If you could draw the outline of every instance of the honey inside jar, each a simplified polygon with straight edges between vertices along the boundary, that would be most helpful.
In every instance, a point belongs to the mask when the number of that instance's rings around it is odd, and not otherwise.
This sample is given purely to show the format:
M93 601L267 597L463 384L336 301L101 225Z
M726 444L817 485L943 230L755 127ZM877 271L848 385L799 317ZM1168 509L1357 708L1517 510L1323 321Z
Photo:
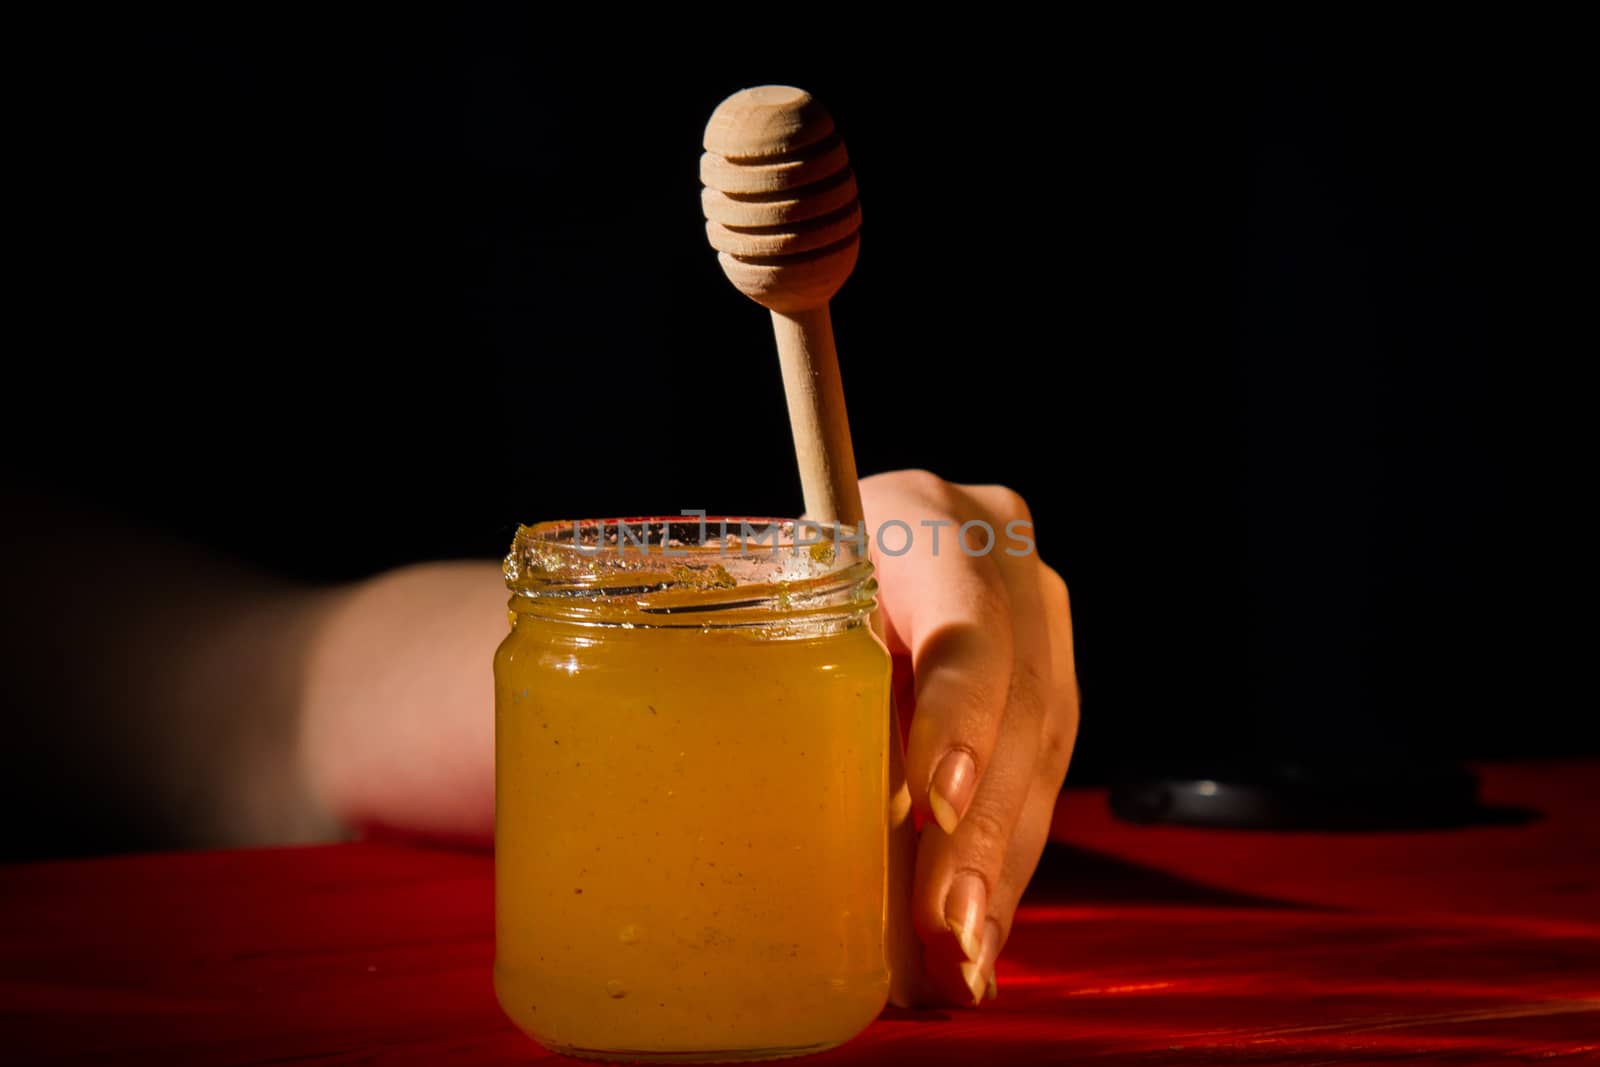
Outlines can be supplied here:
M632 536L600 523L559 523L522 529L507 561L513 630L497 651L496 990L505 1012L532 1037L558 1051L597 1057L688 1061L777 1057L830 1047L852 1037L880 1012L889 989L884 940L889 657L866 623L874 601L870 566L848 538L807 546L790 522L711 519L707 525L681 520L634 521Z

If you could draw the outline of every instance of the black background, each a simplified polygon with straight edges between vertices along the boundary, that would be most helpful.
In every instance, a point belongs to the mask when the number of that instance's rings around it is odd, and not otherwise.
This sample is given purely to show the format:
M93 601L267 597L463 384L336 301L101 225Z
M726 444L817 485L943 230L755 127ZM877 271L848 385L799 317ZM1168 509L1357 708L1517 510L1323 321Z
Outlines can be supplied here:
M19 300L5 370L5 450L25 482L301 577L344 580L414 560L502 554L519 520L707 510L792 515L801 507L768 321L723 279L702 232L696 168L704 119L728 92L763 81L802 84L828 103L851 150L866 216L860 267L833 307L861 471L925 466L955 481L1005 481L1033 504L1041 551L1072 585L1085 713L1078 780L1152 753L1226 749L1409 750L1471 756L1559 754L1600 747L1585 680L1578 516L1593 484L1578 447L1590 405L1577 384L1594 348L1574 330L1592 298L1592 254L1579 236L1582 142L1593 138L1568 27L1530 23L1278 26L1217 20L925 25L893 37L846 33L822 11L819 31L773 44L766 28L698 37L698 20L558 29L535 15L480 12L421 20L254 15L54 26L25 43L11 165Z

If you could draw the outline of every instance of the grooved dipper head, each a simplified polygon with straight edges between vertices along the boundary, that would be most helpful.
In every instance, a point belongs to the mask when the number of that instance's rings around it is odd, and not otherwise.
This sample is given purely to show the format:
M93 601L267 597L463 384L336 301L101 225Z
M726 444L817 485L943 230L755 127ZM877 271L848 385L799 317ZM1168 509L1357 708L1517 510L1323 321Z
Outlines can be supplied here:
M762 86L737 92L718 105L706 128L700 169L708 237L727 276L741 292L774 311L792 312L822 306L838 291L855 265L859 247L860 207L845 148L826 110L806 92L789 86Z

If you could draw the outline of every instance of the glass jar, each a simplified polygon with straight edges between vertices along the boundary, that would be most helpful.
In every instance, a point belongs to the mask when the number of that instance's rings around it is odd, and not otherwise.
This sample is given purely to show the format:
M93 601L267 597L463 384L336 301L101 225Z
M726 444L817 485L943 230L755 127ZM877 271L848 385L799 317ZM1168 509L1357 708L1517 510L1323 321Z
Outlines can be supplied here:
M885 932L890 658L868 624L876 588L870 564L848 529L821 531L784 520L710 518L553 522L519 530L506 564L512 630L496 653L496 992L509 1018L548 1049L586 1057L681 1062L775 1058L829 1048L851 1038L881 1012L889 987Z

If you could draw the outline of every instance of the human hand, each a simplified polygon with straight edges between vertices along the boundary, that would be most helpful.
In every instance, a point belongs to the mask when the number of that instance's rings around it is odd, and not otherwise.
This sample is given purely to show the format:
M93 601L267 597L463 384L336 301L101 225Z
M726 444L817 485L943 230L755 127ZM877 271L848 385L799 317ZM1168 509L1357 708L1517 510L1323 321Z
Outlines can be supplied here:
M894 657L900 717L910 721L905 770L914 806L924 819L910 900L891 901L891 907L906 908L923 945L924 972L910 994L915 1000L977 1003L992 986L995 960L1005 943L1020 896L1037 866L1077 735L1079 707L1067 586L1036 554L1029 510L1017 493L998 485L956 485L915 469L876 475L860 482L888 647ZM973 524L961 542L962 523L987 522L990 533Z

